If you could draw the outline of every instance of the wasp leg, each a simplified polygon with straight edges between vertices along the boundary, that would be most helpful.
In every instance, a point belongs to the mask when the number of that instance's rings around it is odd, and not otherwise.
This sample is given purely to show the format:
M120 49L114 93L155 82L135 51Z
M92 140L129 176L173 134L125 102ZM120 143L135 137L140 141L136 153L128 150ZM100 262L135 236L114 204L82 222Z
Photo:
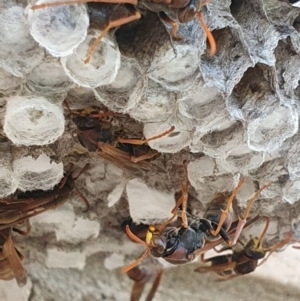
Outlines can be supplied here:
M89 167L89 163L88 163L80 170L79 174L75 177L73 177L73 180L76 181L82 174L86 172L86 171Z
M67 109L69 112L70 113L74 115L81 115L81 113L73 110L71 109L67 101L65 100L64 99L63 104Z
M31 9L34 10L42 9L47 8L63 6L66 6L78 4L82 4L92 2L98 3L119 4L131 4L134 6L138 5L137 4L137 0L75 0L71 1L61 1L50 3L46 3L37 5L33 5Z
M189 182L187 170L187 163L185 160L183 163L183 166L185 174L186 183L185 185L180 181L181 192L181 196L174 207L171 212L172 214L176 213L180 205L182 205L182 210L181 216L182 220L182 224L184 228L188 228L187 211L188 190Z
M65 100L64 99L63 104L69 112L69 113L73 115L84 116L88 116L88 117L92 116L92 112L93 112L96 110L92 108L86 108L82 110L76 111L77 110L72 110L69 105L67 101Z
M124 117L124 115L122 114L113 112L109 110L105 110L103 113L91 114L88 115L88 117L93 118L98 118L103 120L104 119L109 119L107 118L111 116Z
M82 211L84 212L88 212L90 208L90 205L86 197L84 197L84 195L79 191L77 187L75 187L75 191L80 198L82 199L86 206L86 209Z
M138 281L134 283L132 287L131 296L130 301L139 301L144 290L146 283L143 281ZM131 269L130 273L132 271Z
M86 205L86 209L82 211L84 212L87 212L89 210L90 206L89 202L88 201L79 190L75 186L75 191L78 195L84 202ZM77 176L72 178L75 182L89 167L89 164L87 163L81 170ZM65 185L66 181L67 178L71 171L73 167L73 164L70 169L60 185L60 189L61 188Z
M133 21L141 18L141 14L139 12L135 11L133 15L128 17L125 17L115 21L110 21L106 28L103 30L101 34L96 40L91 47L84 62L85 64L89 63L94 52L101 41L106 35L110 29L121 26L125 24L129 23Z
M146 159L151 159L158 153L156 153L149 151L148 153L137 157L135 156L131 156L130 159L131 162L137 163L141 161L148 160Z
M265 263L272 253L288 244L291 240L292 242L292 233L289 233L286 238L282 240L278 243L274 245L274 246L270 248L270 251L266 258L261 261L258 265L259 266L260 266L264 263Z
M125 139L119 138L117 139L119 143L124 143L136 145L142 145L149 142L150 141L152 141L168 135L172 132L173 132L175 128L173 125L170 129L164 132L163 133L156 136L154 136L150 138L142 140L140 139Z
M146 301L150 301L153 299L162 278L163 272L162 268L152 267L150 266L149 268L145 269L141 269L138 267L136 267L129 271L127 275L134 281L131 294L131 301L139 301L144 290L146 284L153 279L154 279L151 289L148 294L145 300Z
M98 143L98 147L102 152L114 157L115 158L117 158L121 160L130 161L130 155L117 148L108 144L104 143Z
M25 219L26 231L24 231L14 227L14 228L11 229L15 232L16 232L21 235L26 236L28 235L31 229L31 225L29 221L29 219L27 219L26 221Z
M270 221L269 217L267 217L265 216L264 218L266 222L264 229L259 239L259 245L261 245L264 238L268 229L270 222Z
M220 276L222 275L218 274L226 270L230 269L234 269L236 267L236 263L234 262L230 262L223 264L219 264L215 266L198 267L193 271L201 273L209 272L211 271L216 273ZM209 261L208 259L207 263Z
M228 212L232 207L232 202L241 186L244 184L245 180L243 178L239 183L238 185L233 191L229 199L228 200L226 208L224 211L222 209L222 213L216 230L210 230L210 232L213 236L217 236L219 233L227 217L228 213Z
M172 32L171 30L172 36L172 38L179 41L183 39L183 37L178 35L177 33L179 28L178 23L173 20L163 12L160 12L159 14L160 18L172 27Z
M163 274L163 270L161 270L163 269L159 270L157 275L152 286L150 291L145 301L151 301L153 298L161 281Z
M130 239L134 240L133 241L143 245L147 247L146 251L143 253L141 257L134 261L134 262L123 268L122 268L121 272L124 273L126 273L135 267L149 255L150 250L146 243L139 238L131 232L131 231L128 225L126 227L126 233Z
M214 38L211 32L208 28L206 24L203 19L201 12L197 12L197 16L200 23L207 37L209 45L210 45L210 56L214 56L216 52L216 43Z
M269 183L265 185L260 189L256 192L249 202L247 206L246 211L243 218L240 218L239 216L239 222L236 229L235 235L232 241L232 245L236 244L237 240L238 239L243 228L245 224L251 208L253 204L253 203L258 197L262 191L266 188L270 186L270 183Z
M124 115L122 114L113 112L105 108L103 113L92 113L96 111L95 110L94 108L86 108L82 110L78 111L74 110L71 109L67 101L65 100L64 99L63 104L71 114L75 115L84 116L91 118L107 119L108 117L113 116L123 117Z
M222 275L218 275L219 277L220 278L216 280L216 282L220 282L225 281L236 278L237 277L242 276L239 274L235 274L233 275L226 275L226 276L224 275L220 276Z
M150 252L150 250L148 247L141 257L134 261L134 262L123 268L122 268L121 272L123 273L127 273L130 270L136 266L148 256Z

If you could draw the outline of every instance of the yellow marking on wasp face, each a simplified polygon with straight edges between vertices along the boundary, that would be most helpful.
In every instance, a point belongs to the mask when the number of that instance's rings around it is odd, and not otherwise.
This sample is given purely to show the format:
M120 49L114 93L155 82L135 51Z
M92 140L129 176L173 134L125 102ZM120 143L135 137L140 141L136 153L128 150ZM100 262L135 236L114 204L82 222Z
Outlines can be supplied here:
M156 227L152 225L150 225L149 228L148 232L149 230L152 234L156 229Z
M146 235L146 241L147 245L150 245L153 235L153 233L156 229L155 226L151 225L150 225Z
M146 236L146 241L147 245L150 245L151 241L151 240L153 236L152 232L148 230Z

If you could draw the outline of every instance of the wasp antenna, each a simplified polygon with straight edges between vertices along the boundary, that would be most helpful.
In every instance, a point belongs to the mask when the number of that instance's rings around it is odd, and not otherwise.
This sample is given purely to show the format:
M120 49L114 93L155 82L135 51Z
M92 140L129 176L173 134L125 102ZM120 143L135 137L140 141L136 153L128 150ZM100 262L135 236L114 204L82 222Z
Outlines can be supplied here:
M126 233L130 239L132 239L134 242L147 246L146 243L139 238L134 234L131 231L128 224L127 226L126 224Z

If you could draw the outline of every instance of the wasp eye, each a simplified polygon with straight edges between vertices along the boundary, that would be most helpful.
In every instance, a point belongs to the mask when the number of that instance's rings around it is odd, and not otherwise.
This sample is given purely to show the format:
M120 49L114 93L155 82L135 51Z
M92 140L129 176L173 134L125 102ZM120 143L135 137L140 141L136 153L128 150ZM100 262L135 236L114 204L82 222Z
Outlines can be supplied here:
M153 235L151 243L152 244L151 253L152 255L156 257L160 257L165 253L166 245L166 240L164 236L154 235Z

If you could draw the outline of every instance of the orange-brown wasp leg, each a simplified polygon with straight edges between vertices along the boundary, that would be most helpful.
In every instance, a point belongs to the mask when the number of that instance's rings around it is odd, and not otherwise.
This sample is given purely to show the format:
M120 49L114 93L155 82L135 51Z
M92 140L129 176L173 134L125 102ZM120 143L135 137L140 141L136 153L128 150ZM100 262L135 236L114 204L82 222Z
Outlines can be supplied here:
M82 211L85 212L89 211L90 205L88 201L79 191L75 186L75 191L84 202L86 205L86 209ZM60 188L64 187L69 176L73 168L73 163L71 167L69 170L66 175L61 182L58 187ZM74 182L75 181L89 168L89 164L87 163L84 167L79 173L76 177L73 178Z
M186 183L184 186L180 180L179 184L180 182L181 192L181 196L177 202L175 206L172 210L171 213L176 214L177 211L180 205L182 205L182 216L181 214L182 221L182 225L184 228L188 228L187 211L188 190L189 182L187 170L187 162L185 161L184 160L183 165L185 175Z
M124 152L120 150L114 146L109 145L105 143L98 142L97 144L99 149L104 153L108 154L114 157L119 159L126 160L130 161L130 155L125 152Z
M70 113L74 115L80 115L83 113L76 111L72 110L69 105L67 101L65 100L64 99L63 104L67 109L69 112Z
M214 56L216 52L216 43L214 38L211 32L208 28L206 24L203 19L201 12L197 12L197 16L202 27L207 37L210 47L210 56Z
M131 296L130 301L139 301L144 290L146 283L147 282L143 279L139 281L135 281L132 287ZM136 269L138 269L138 267L135 267L135 268L127 272L130 273Z
M64 178L63 178L58 186L59 188L60 189L64 187L68 178L71 173L73 168L73 164L71 164L71 166L69 170L66 174Z
M102 113L93 114L92 112L93 112L96 110L92 108L87 108L83 110L79 111L72 110L66 100L65 101L64 99L63 104L71 114L76 115L82 116L86 116L90 118L96 118L103 119L108 117L113 116L123 117L124 115L122 114L113 112L107 109Z
M146 243L139 238L131 232L131 231L128 225L126 227L126 233L130 239L134 240L133 241L143 245L147 247L146 251L143 254L143 255L132 263L127 266L121 269L122 273L126 273L133 268L138 265L141 261L147 257L150 251L150 250Z
M121 272L123 273L127 273L130 270L136 266L142 261L149 255L150 250L148 247L141 257L134 261L134 262L123 268L122 268Z
M133 156L130 157L130 161L135 163L139 163L138 162L150 159L151 159L158 153L151 152L152 151L148 152L148 153L137 157Z
M26 218L25 223L26 227L26 231L24 231L14 227L14 228L11 229L15 232L16 232L21 235L26 236L28 235L31 229L31 225L28 218L27 220Z
M259 245L261 245L264 238L267 232L270 222L270 221L269 217L264 216L264 218L266 222L264 229L259 239Z
M78 189L79 188L75 187L75 191L81 199L82 199L86 206L86 209L82 211L85 212L89 211L90 207L90 205L88 201L84 196ZM79 173L76 177L73 178L74 182L75 181L89 168L89 163L87 163L84 167Z
M105 110L103 113L91 114L88 115L88 117L93 118L105 119L106 117L106 119L111 116L124 117L124 114L119 113L115 113L115 112L109 110Z
M86 171L89 167L89 163L88 163L80 170L79 174L75 177L73 177L73 180L76 181L82 174L86 172Z
M221 264L220 264L216 266L211 266L199 267L193 271L201 273L210 272L214 272L218 274L218 276L223 277L218 273L225 271L223 270L234 269L236 265L236 263L234 262L227 262L229 263ZM207 262L211 261L208 259L204 261Z
M146 271L143 268L142 270L137 267L136 267L131 270L128 273L129 278L130 278L135 281L134 282L132 289L130 301L139 301L144 290L145 286L149 280L153 279L153 272L156 274L155 278L150 291L149 292L145 300L146 301L150 301L153 299L161 280L163 274L163 270L161 268L157 270L158 269L155 269L152 273L151 269Z
M78 4L83 4L91 2L99 3L124 4L131 4L134 6L138 5L137 4L137 0L75 0L71 1L61 1L49 3L45 3L37 5L33 5L31 9L34 10L42 9L47 8L63 6L66 6Z
M177 35L178 29L179 28L178 23L173 20L163 12L160 12L159 14L160 18L172 27L172 32L171 30L172 36L172 38L175 40L181 40L184 38L181 36Z
M160 138L168 135L172 132L173 132L175 128L173 125L170 129L164 132L163 133L156 136L154 136L150 138L142 140L140 139L125 139L119 138L117 139L119 143L124 143L136 145L144 145L144 144L149 142Z
M161 281L163 274L163 270L161 270L163 269L159 270L154 282L148 295L147 296L146 300L144 301L151 301L153 299L159 285Z
M247 206L246 211L243 218L240 218L239 216L239 222L236 229L235 235L232 241L232 245L236 244L237 241L244 226L246 222L247 218L249 214L254 201L256 200L262 191L266 188L270 186L270 183L269 183L265 185L260 189L256 192L249 202Z
M243 178L239 183L238 185L233 191L229 199L228 200L226 208L224 211L222 209L222 213L216 230L210 230L211 234L215 236L217 236L219 233L227 217L229 209L230 211L232 207L232 202L241 186L244 184L245 180Z
M141 14L139 12L135 11L133 15L128 17L125 17L121 19L113 21L110 21L107 27L103 30L101 34L96 40L91 47L84 62L85 64L89 63L94 52L101 41L106 35L110 29L121 26L123 25L139 19L141 18Z
M233 270L236 266L236 263L231 261L226 263L208 266L201 266L194 270L196 272L202 273L211 272L215 272L219 278L225 280L237 275L230 276L225 274L226 275L222 275L222 272L228 271L229 269ZM204 259L204 254L201 254L201 261L202 263L206 263L211 262L212 258L216 258L215 257Z
M92 108L86 108L82 110L76 111L77 110L72 110L69 105L67 101L65 100L64 99L63 104L66 107L70 114L75 115L82 116L86 116L90 117L93 115L90 113L96 111Z
M272 253L288 244L291 240L292 242L292 233L289 233L286 238L282 240L279 243L275 244L271 249L270 247L270 251L266 258L265 258L257 265L260 266L264 263L265 263Z
M86 209L81 212L85 212L84 213L89 211L90 207L89 201L87 199L78 189L79 188L75 187L75 191L80 198L82 199L86 206Z
M74 110L71 109L67 101L65 100L64 99L63 104L66 107L70 114L74 115L85 116L91 117L91 112L95 111L95 110L91 108L87 108L83 110L78 111Z

